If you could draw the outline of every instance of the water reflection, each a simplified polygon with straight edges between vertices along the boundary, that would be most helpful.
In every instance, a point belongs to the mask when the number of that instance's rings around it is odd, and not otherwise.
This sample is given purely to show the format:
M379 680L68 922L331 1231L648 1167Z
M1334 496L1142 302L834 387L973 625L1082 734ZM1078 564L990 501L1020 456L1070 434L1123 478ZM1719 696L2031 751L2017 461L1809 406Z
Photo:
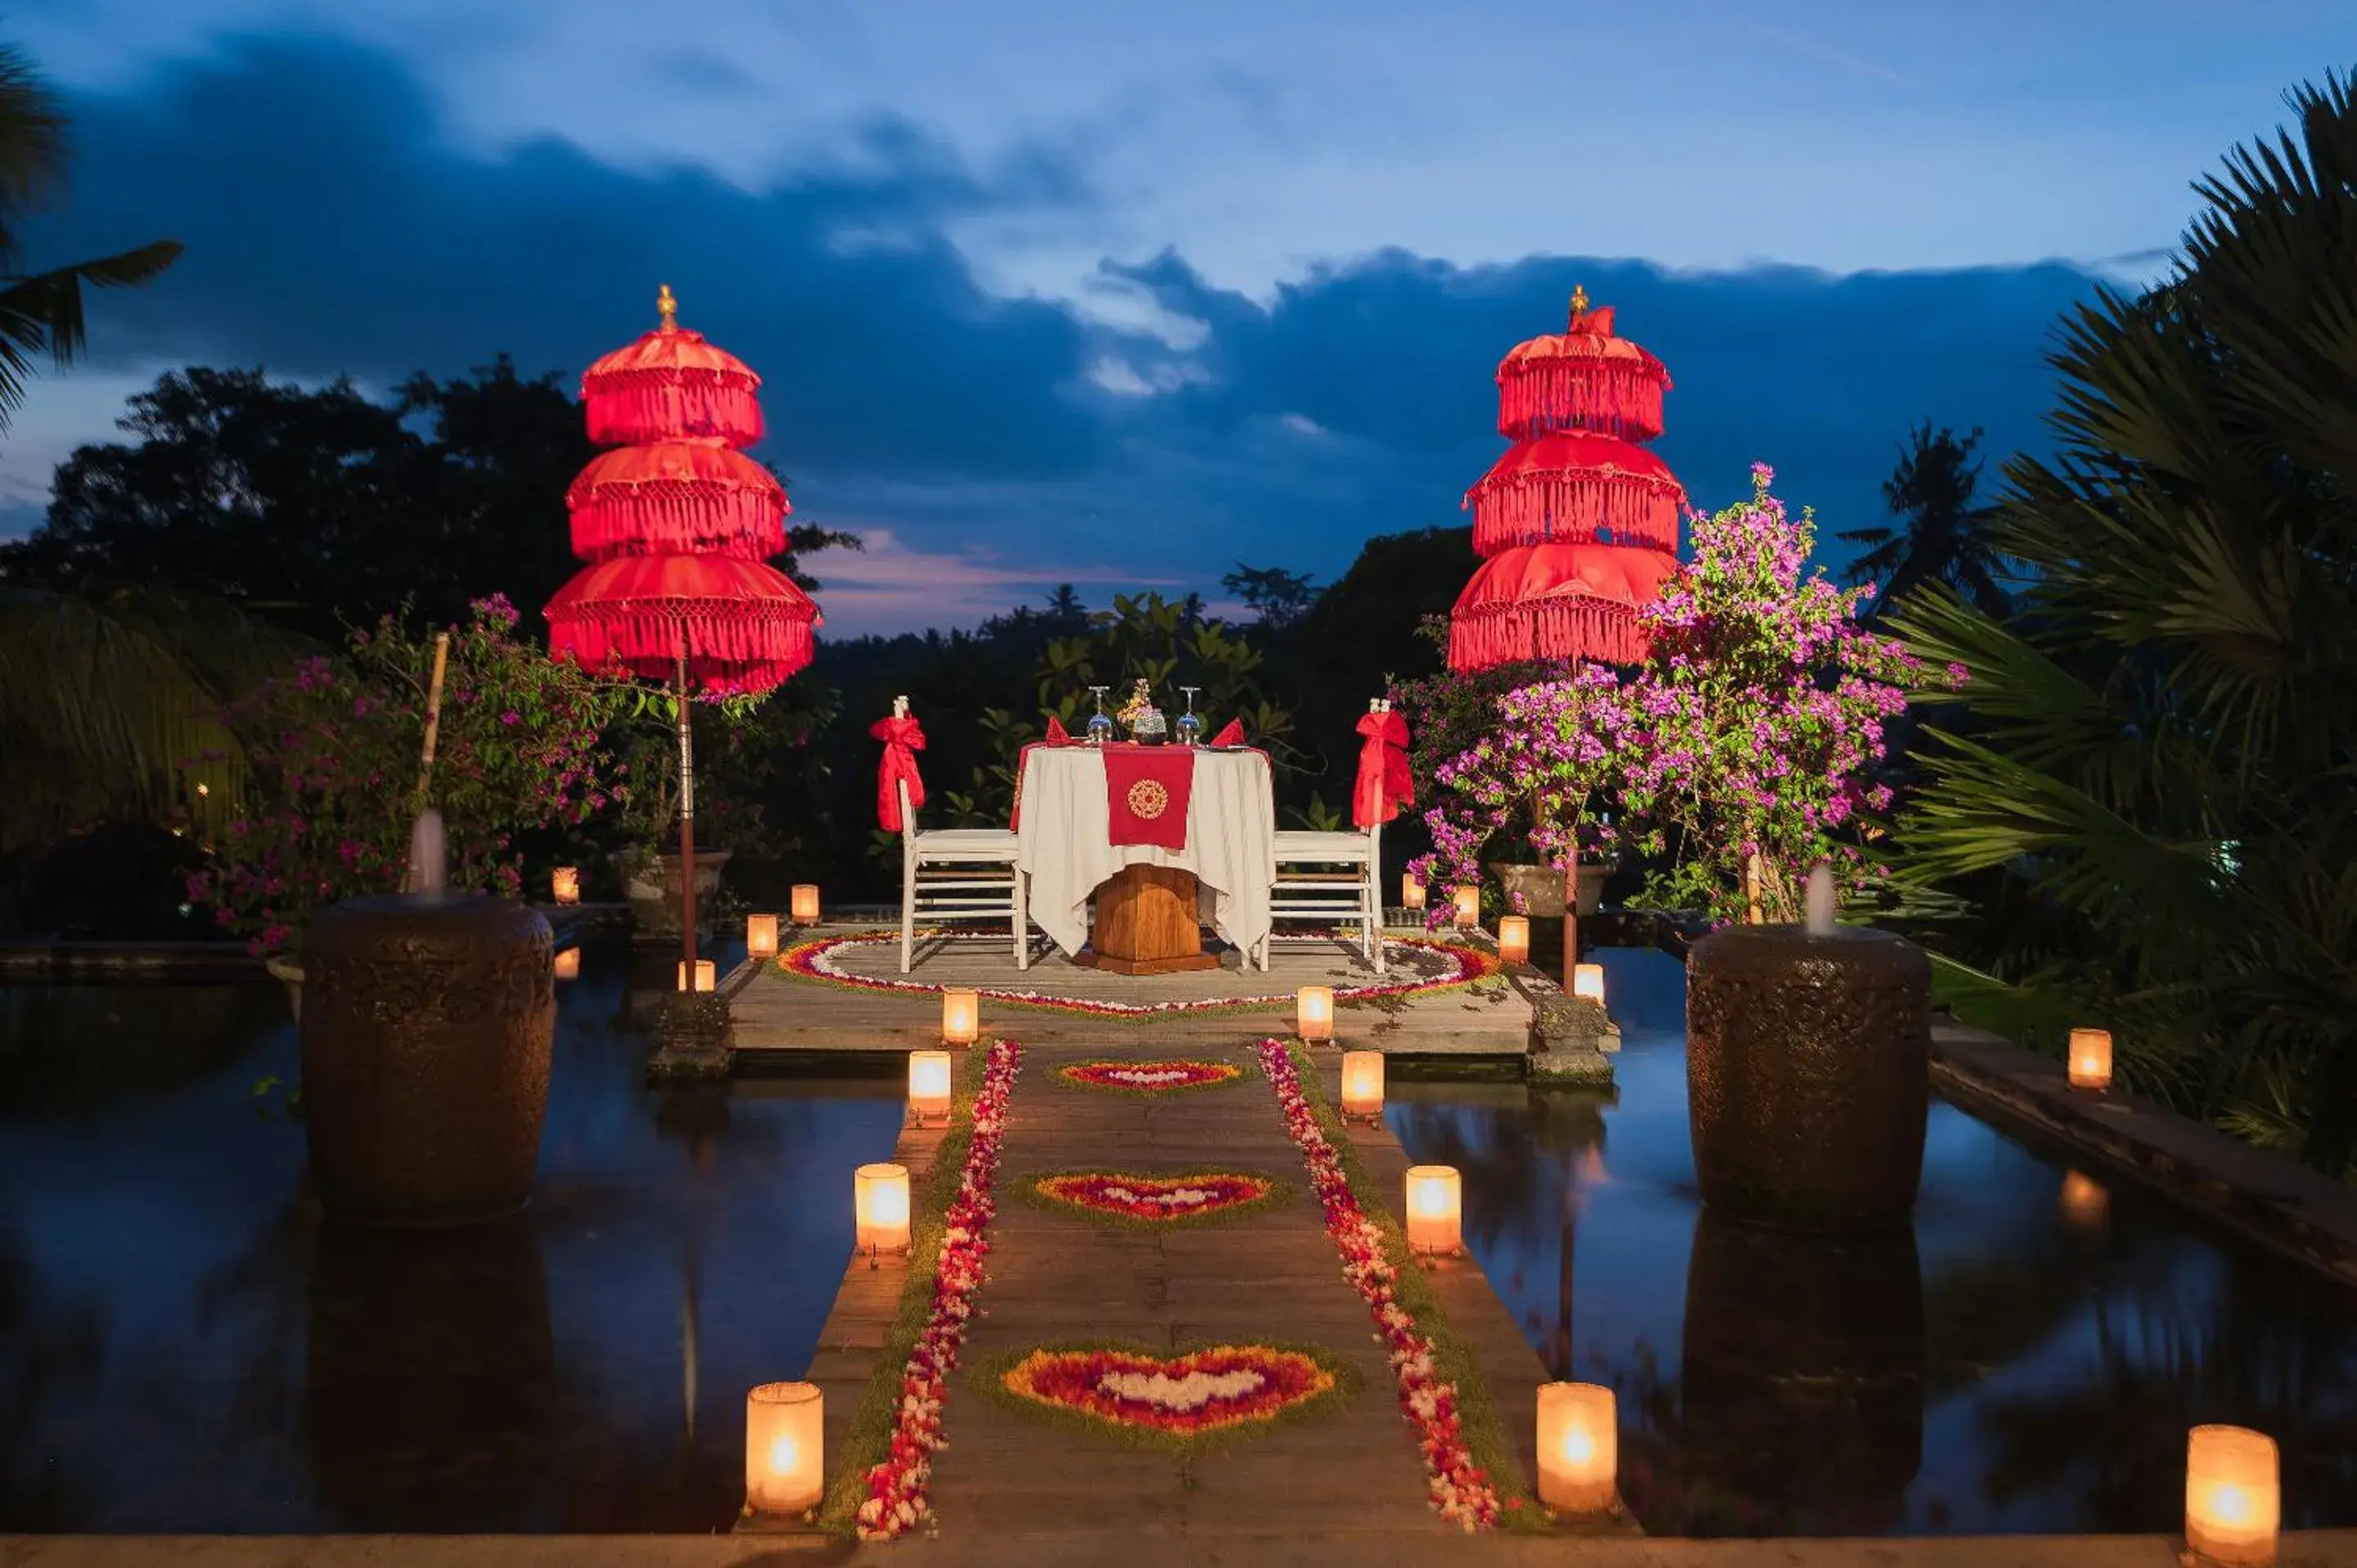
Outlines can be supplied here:
M296 1077L295 1035L276 988L0 988L0 1531L709 1530L729 1524L741 1497L742 1392L751 1384L802 1373L851 1250L850 1171L889 1154L903 1113L898 1080L746 1085L654 1093L641 1082L649 1040L624 1016L636 967L628 952L589 953L581 979L560 989L555 1066L533 1204L510 1224L458 1233L370 1233L325 1225L306 1187L301 1125L254 1111L255 1081Z
M1664 1535L2170 1531L2181 1512L2184 1429L2204 1420L2256 1425L2281 1442L2288 1528L2357 1525L2357 1301L2302 1272L2193 1232L2168 1205L2011 1140L1943 1103L1932 1108L1923 1194L1913 1232L1874 1244L1746 1232L1699 1213L1685 1123L1682 968L1655 952L1604 953L1623 1042L1618 1101L1394 1083L1387 1115L1414 1159L1457 1163L1465 1175L1465 1236L1544 1361L1621 1391L1623 1490L1649 1531Z
M547 1278L535 1227L521 1219L447 1232L379 1231L331 1225L322 1228L309 1294L307 1391L309 1445L319 1499L343 1530L361 1531L505 1531L533 1528L553 1446L557 1377Z

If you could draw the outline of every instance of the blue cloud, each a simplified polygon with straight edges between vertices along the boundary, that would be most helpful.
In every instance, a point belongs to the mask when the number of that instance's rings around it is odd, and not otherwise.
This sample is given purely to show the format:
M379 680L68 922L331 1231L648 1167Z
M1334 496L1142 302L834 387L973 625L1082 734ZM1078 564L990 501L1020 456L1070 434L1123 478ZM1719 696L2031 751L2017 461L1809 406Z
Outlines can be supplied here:
M577 369L651 323L654 283L676 287L685 318L763 371L773 458L796 479L796 507L814 520L890 529L907 550L937 553L988 543L996 567L1102 564L1208 587L1238 558L1337 575L1368 534L1458 521L1457 499L1495 456L1493 366L1514 341L1559 328L1572 285L1619 308L1620 328L1667 360L1675 380L1662 452L1705 505L1737 498L1755 457L1776 464L1788 499L1817 505L1832 529L1877 520L1879 484L1912 420L1986 425L1991 453L2042 446L2050 324L2093 279L2068 265L1835 276L1772 264L1710 274L1554 255L1471 268L1392 250L1318 267L1265 305L1208 284L1175 252L1103 268L1103 279L1204 328L1186 348L1094 324L1059 301L992 297L947 236L961 220L1092 210L1077 149L1037 143L987 169L972 168L914 124L888 118L856 126L825 168L753 192L690 169L622 170L549 141L489 157L450 145L420 83L384 56L329 40L246 38L160 69L134 90L78 101L76 192L68 222L35 236L35 254L70 253L173 234L189 253L160 285L100 300L91 338L101 356L254 364L301 376L346 371L380 385L416 369L452 374L507 349L527 371Z

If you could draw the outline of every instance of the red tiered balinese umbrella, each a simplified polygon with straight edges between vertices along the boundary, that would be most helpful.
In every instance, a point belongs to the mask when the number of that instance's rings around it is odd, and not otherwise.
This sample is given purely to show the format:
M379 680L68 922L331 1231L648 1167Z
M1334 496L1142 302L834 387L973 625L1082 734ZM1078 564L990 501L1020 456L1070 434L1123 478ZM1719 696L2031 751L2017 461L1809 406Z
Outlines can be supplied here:
M1459 672L1534 660L1589 660L1625 664L1643 658L1647 643L1636 616L1676 564L1677 520L1686 499L1683 488L1662 460L1638 445L1661 434L1663 396L1671 381L1659 359L1615 334L1610 308L1589 309L1584 290L1575 290L1566 332L1534 338L1512 349L1499 367L1500 433L1515 444L1464 498L1475 515L1474 547L1487 560L1460 595L1452 613L1449 662Z
M759 377L740 361L675 324L675 299L666 285L659 294L660 328L594 363L582 382L591 440L630 444L594 459L567 490L574 553L588 564L547 605L552 655L596 671L632 673L673 683L678 696L683 945L692 985L696 956L691 696L765 693L809 664L821 617L807 595L766 559L783 552L788 499L774 475L737 450L761 438Z

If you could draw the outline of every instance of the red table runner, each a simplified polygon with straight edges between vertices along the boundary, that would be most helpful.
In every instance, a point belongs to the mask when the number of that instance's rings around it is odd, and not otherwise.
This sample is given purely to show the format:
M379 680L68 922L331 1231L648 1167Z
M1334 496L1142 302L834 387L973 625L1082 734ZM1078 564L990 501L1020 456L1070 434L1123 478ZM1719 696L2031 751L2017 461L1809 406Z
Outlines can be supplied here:
M1176 853L1186 850L1187 824L1196 753L1189 747L1113 746L1103 748L1108 793L1109 841L1114 846L1154 846Z

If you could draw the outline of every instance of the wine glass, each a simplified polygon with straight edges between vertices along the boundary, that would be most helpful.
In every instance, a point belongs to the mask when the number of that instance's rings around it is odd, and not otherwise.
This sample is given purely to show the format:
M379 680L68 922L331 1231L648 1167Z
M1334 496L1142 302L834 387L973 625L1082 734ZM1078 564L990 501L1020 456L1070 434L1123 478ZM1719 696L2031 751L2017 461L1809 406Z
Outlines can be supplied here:
M1201 721L1194 711L1194 698L1200 688L1194 686L1179 686L1186 700L1185 710L1177 722L1176 737L1179 744L1189 746L1199 745L1201 732Z
M1103 710L1104 696L1109 688L1103 685L1093 685L1087 688L1095 697L1095 712L1086 723L1086 736L1088 744L1100 746L1109 744L1113 738L1114 726L1112 719Z

